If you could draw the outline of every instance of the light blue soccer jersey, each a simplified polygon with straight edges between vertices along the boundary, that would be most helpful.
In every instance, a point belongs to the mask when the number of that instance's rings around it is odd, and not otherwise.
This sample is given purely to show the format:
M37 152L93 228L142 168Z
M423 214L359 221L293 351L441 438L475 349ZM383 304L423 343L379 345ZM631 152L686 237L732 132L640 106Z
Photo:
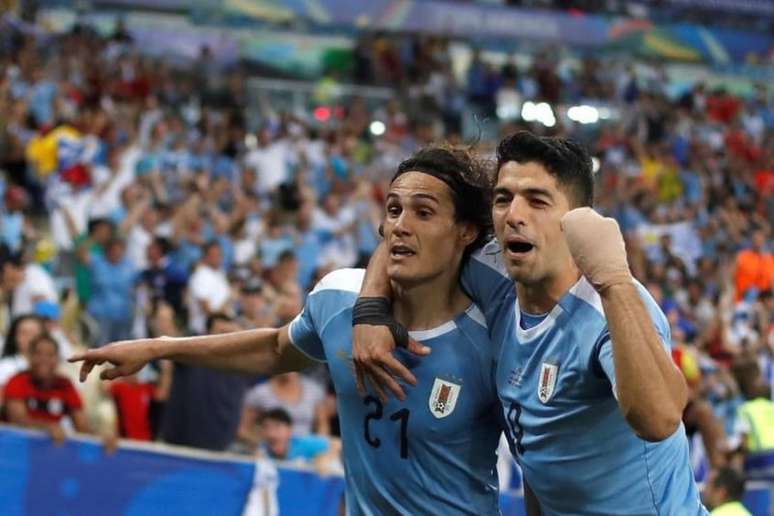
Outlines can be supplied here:
M384 405L373 394L363 399L357 394L351 357L352 309L364 276L363 269L343 269L328 274L308 296L304 309L290 324L290 339L297 348L315 360L327 362L337 396L347 483L346 498L348 513L352 515L415 514L498 514L498 482L496 470L496 450L501 432L501 413L493 376L495 352L490 342L482 314L474 305L454 319L434 329L411 333L413 338L432 348L432 355L420 359L400 350L398 358L416 375L418 386L404 386L407 398L404 402L392 398Z
M507 424L509 439L522 467L525 479L536 495L544 515L706 515L690 467L688 444L683 426L663 442L651 443L637 437L623 417L615 398L615 375L610 338L599 295L585 278L581 278L559 301L549 314L535 326L520 324L521 312L513 284L505 271L497 242L493 241L471 257L462 272L462 284L485 314L493 344L501 348L496 370L496 381ZM641 285L637 284L654 325L668 351L670 344L670 334L667 320L653 299Z

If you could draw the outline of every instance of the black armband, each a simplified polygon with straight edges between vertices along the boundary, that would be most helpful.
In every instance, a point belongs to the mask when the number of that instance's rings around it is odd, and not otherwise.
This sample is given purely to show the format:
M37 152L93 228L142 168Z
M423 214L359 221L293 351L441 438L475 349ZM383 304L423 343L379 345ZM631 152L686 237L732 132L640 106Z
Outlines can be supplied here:
M408 347L408 333L406 329L394 319L391 309L391 304L390 300L384 297L359 297L356 302L353 309L352 321L352 325L364 324L387 327L391 333L395 342L396 346L404 348Z

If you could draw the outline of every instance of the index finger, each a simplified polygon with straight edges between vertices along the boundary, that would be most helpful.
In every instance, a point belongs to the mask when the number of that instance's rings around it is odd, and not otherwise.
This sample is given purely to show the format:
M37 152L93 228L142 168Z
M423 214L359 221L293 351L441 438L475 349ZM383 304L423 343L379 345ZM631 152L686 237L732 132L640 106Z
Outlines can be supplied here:
M102 351L97 349L92 349L79 353L77 353L68 358L67 361L72 363L84 360L103 360L104 358Z
M80 370L79 377L80 382L84 382L93 368L96 364L96 362L91 360L85 360L82 365Z
M87 355L87 351L82 353L77 353L73 355L68 358L67 359L68 362L72 363L80 361L85 360Z

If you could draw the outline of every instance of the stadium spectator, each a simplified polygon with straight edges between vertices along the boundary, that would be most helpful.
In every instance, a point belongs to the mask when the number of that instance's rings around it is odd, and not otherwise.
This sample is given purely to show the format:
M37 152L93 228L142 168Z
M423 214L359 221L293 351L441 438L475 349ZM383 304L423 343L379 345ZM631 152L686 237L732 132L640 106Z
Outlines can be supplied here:
M325 398L325 391L314 381L295 372L273 377L264 383L255 386L249 390L245 397L242 418L240 424L240 438L247 442L255 442L254 432L250 430L260 418L261 414L273 408L280 408L288 413L293 420L292 433L301 436L310 434L314 431L325 435L329 434L328 422L323 416L323 410L322 403Z
M152 434L154 439L159 436L165 410L170 394L174 371L174 364L168 360L161 360L151 364L151 371L155 372L155 378L152 378L155 388L154 395L150 403L149 416ZM163 336L175 338L181 335L175 316L174 308L169 304L162 302L156 302L151 309L148 324L148 334L152 337L159 337Z
M29 361L30 343L40 334L44 331L43 323L41 319L35 315L29 314L25 314L16 317L12 322L6 336L2 353L2 359L0 359L0 387L6 384L9 379L19 372L24 370L28 367Z
M107 388L115 403L118 420L118 433L123 438L146 441L151 441L153 436L150 415L151 403L159 395L157 386L149 382L143 382L138 379L138 375L132 375L125 378L111 382Z
M35 229L29 218L25 213L25 210L29 204L29 197L26 190L20 186L16 185L9 185L5 192L4 209L0 210L0 242L8 247L11 251L18 252L22 250L23 243L34 239L36 235Z
M334 438L314 435L296 435L292 430L294 426L292 419L288 412L281 408L274 408L262 413L260 420L260 434L262 441L258 452L259 456L264 456L271 459L285 462L305 464L313 464L316 470L323 474L329 473L335 468L338 461L341 448L340 440Z
M138 284L138 303L145 311L155 302L162 300L174 309L175 313L182 314L184 307L184 292L188 279L186 271L182 270L176 262L170 258L166 252L167 244L163 239L157 238L148 244L147 249L146 268L140 272Z
M774 288L774 254L767 247L766 233L759 229L752 232L750 248L740 251L737 256L734 280L736 289L734 298L738 302L744 298L749 289L755 289L756 293Z
M70 381L56 372L59 361L58 345L50 335L43 333L32 339L29 345L29 368L11 377L4 389L8 420L13 424L34 428L40 428L48 432L56 443L64 441L65 433L61 423L62 418L68 416L76 432L89 433L90 428L83 410L83 405L80 397Z
M244 375L175 363L171 389L164 411L161 435L163 440L168 443L220 451L224 451L235 438L239 424L243 400L249 379ZM216 334L232 332L240 329L230 316L216 313L208 317L205 330L207 334Z
M24 267L23 274L24 278L20 284L15 288L13 292L12 315L15 316L26 313L32 312L35 304L42 301L54 303L58 302L58 293L53 278L47 270L37 263L27 263Z
M212 241L202 246L202 258L191 277L189 283L190 295L189 308L190 312L189 327L196 334L204 334L207 318L218 313L226 313L231 311L232 295L228 280L221 267L223 259L222 250L219 243Z
M10 321L13 303L13 294L18 287L24 282L24 266L21 255L17 253L10 253L6 247L0 247L0 330L6 330Z
M136 277L135 269L125 255L125 244L123 240L113 239L106 244L104 256L94 253L89 258L89 267L91 283L91 292L89 297L88 312L97 321L99 329L98 346L114 341L123 340L130 338L134 313L134 297L132 293Z
M751 513L742 505L741 501L744 491L745 480L742 474L732 468L724 467L713 473L708 481L704 496L708 506L712 508L711 516L751 516Z
M66 331L60 322L61 316L61 309L60 305L54 302L44 300L36 302L33 308L33 314L39 317L43 323L44 331L56 340L58 344L60 357L68 357L74 352L73 343L75 340L70 332Z
M264 296L263 287L263 282L259 280L250 280L241 287L238 309L238 313L237 322L245 329L249 329L267 327L272 327L276 318L273 307L267 301Z
M770 397L770 387L764 383L757 362L749 359L741 359L735 363L734 370L742 393L746 401L740 405L737 411L735 432L739 438L742 449L748 453L760 453L774 450L774 404Z

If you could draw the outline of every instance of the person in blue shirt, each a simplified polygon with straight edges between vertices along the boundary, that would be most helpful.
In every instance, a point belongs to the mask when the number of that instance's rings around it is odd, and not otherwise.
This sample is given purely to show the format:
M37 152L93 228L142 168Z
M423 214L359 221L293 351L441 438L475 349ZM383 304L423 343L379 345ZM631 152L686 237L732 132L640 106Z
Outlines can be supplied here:
M80 375L83 380L95 365L107 362L114 365L100 374L106 380L133 373L149 361L163 357L184 362L266 374L299 370L320 361L327 363L337 396L347 485L346 502L349 514L499 514L496 457L502 418L492 372L496 349L489 341L483 315L459 286L459 268L463 258L485 243L491 220L487 211L489 186L485 170L462 149L427 148L400 164L386 198L383 234L389 249L387 270L394 296L391 314L411 331L412 337L434 351L432 359L420 361L404 353L391 366L407 371L412 370L416 379L400 400L389 399L378 387L360 397L352 374L351 343L353 317L364 317L363 306L353 314L365 271L345 268L326 275L308 296L302 313L282 329L259 329L227 335L122 342L72 357L71 361L84 360Z
M102 345L112 341L130 338L134 313L133 294L137 274L132 264L125 255L125 245L123 241L116 238L107 243L104 254L92 253L89 257L89 268L92 292L87 307L87 312L97 321L99 328L98 344Z
M571 141L519 132L501 141L497 153L498 169L491 210L497 239L472 255L463 268L461 281L466 291L484 312L493 344L502 348L494 371L513 450L522 466L525 482L533 492L542 514L647 515L706 515L691 471L687 441L681 417L687 398L687 385L670 358L670 330L665 316L643 286L633 279L628 268L623 238L614 219L604 218L591 209L593 190L592 164L586 151ZM353 328L353 357L361 387L365 379L402 396L402 388L392 377L412 378L391 367L393 342L389 332L372 324ZM388 295L384 277L386 250L381 248L373 257L362 296Z
M319 435L292 435L292 420L290 415L284 408L273 408L262 413L260 420L260 430L263 441L258 450L258 455L266 458L304 465L313 465L317 471L324 474L332 470L337 462L341 448L339 440Z

